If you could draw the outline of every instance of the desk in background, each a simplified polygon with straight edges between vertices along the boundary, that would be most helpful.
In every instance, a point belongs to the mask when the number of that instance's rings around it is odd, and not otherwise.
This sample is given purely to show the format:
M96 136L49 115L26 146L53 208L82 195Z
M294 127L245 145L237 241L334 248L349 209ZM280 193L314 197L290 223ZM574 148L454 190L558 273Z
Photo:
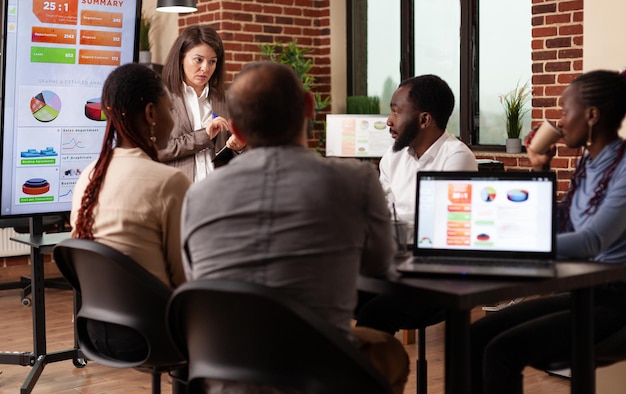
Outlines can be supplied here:
M368 292L389 294L428 303L433 306L446 308L445 346L445 394L470 393L470 343L469 334L471 310L476 306L493 303L503 300L526 296L568 291L572 291L572 307L573 351L571 392L577 394L593 394L595 390L595 374L592 309L593 305L593 286L626 279L626 264L612 264L573 262L557 262L557 276L553 278L528 280L520 279L494 278L432 277L395 277L387 279L360 277L358 281L358 289Z

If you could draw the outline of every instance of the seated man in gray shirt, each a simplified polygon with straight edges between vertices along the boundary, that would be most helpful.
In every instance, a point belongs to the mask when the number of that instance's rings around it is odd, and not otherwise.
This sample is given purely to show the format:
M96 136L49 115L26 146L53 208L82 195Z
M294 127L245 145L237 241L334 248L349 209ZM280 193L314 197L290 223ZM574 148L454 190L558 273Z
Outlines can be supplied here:
M227 93L227 103L231 117L230 130L240 139L246 141L250 150L190 188L183 204L182 229L187 279L224 278L254 282L283 290L286 296L297 300L319 314L358 346L369 349L364 352L390 382L396 393L402 393L408 375L409 361L403 347L393 336L364 327L352 329L350 323L356 303L358 274L383 276L388 270L394 251L389 215L384 194L374 167L356 160L326 159L307 147L307 131L314 114L314 99L290 67L272 62L259 62L247 65L235 79Z

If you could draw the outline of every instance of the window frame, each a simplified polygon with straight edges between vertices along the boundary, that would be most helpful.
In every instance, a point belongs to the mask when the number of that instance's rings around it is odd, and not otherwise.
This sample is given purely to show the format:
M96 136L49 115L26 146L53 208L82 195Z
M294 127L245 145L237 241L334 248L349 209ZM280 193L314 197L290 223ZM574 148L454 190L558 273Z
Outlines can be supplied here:
M479 103L479 20L478 16L479 0L459 0L461 14L460 29L460 60L459 115L460 139L474 150L501 152L505 150L504 144L498 145L479 144L480 122ZM347 95L367 95L367 61L360 61L367 58L367 0L346 0L347 13ZM400 78L404 80L414 75L415 71L414 24L414 8L415 0L400 0L401 49L400 54Z

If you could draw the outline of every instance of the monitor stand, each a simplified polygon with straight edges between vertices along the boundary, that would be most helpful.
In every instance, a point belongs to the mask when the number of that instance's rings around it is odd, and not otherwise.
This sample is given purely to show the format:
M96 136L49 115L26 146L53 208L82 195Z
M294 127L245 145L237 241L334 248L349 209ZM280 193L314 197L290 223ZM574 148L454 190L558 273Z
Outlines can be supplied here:
M46 237L47 243L55 244L59 241L54 238L67 238L69 233L59 232L60 235L45 234L46 231L54 231L55 233L64 229L66 216L62 214L58 215L35 215L31 217L24 217L0 219L0 228L13 228L16 233L30 235L25 237L20 236L15 238L20 238L12 241L29 244L30 240L39 237ZM0 290L21 289L20 299L23 306L29 306L32 304L31 293L31 277L27 276L21 276L19 281L0 284ZM49 288L64 289L71 290L69 284L62 278L50 278L44 280L44 287ZM53 238L48 241L49 236Z
M11 240L30 246L31 276L29 280L32 296L33 352L0 352L0 364L13 364L25 366L33 366L21 388L20 394L27 394L32 391L46 364L53 362L71 359L76 367L84 367L87 363L75 340L74 348L67 350L48 353L46 347L45 302L45 293L46 281L44 271L44 255L52 250L57 243L70 236L69 232L45 234L43 230L43 219L41 215L35 215L29 219L30 234L11 238ZM65 282L62 288L71 289L70 285ZM76 312L76 296L74 296L74 306Z

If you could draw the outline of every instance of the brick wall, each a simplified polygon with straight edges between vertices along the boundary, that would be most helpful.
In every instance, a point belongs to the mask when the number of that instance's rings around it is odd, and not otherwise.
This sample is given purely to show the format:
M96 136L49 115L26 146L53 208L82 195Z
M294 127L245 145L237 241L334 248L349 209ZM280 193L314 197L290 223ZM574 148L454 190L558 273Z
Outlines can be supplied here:
M179 21L181 27L198 23L208 23L217 30L224 41L229 82L245 63L261 59L260 44L297 41L299 47L313 49L310 54L314 67L311 73L317 80L313 90L325 96L330 95L330 0L197 0L198 11L191 14L181 14ZM532 79L533 91L532 108L533 127L546 118L556 120L560 118L559 97L570 81L582 72L583 40L583 0L530 0L532 4ZM580 152L559 144L557 154L551 164L558 174L560 196L567 190L570 177ZM507 169L529 169L529 163L525 155L500 154L495 152L476 152L477 157L502 161ZM310 146L316 146L318 133L310 141ZM325 113L320 113L317 120L323 120Z
M533 90L532 107L533 126L538 125L545 118L557 121L561 116L559 97L570 81L582 73L583 64L583 0L532 0L532 85ZM552 161L552 167L557 171L559 196L563 196L569 185L569 181L577 160L580 156L581 150L568 148L563 144L557 144L557 156ZM477 157L502 161L507 169L529 169L529 163L525 155L485 154L480 153Z
M198 11L191 14L180 14L179 23L180 28L193 24L207 23L217 30L224 44L227 75L226 80L228 84L242 67L246 63L257 60L263 60L260 45L296 41L299 48L307 48L312 50L307 56L311 58L313 67L310 73L316 80L313 91L325 97L330 95L331 88L330 51L330 0L248 0L244 1L226 0L197 0ZM317 146L319 131L311 136L310 145ZM326 112L319 112L317 120L324 120Z

